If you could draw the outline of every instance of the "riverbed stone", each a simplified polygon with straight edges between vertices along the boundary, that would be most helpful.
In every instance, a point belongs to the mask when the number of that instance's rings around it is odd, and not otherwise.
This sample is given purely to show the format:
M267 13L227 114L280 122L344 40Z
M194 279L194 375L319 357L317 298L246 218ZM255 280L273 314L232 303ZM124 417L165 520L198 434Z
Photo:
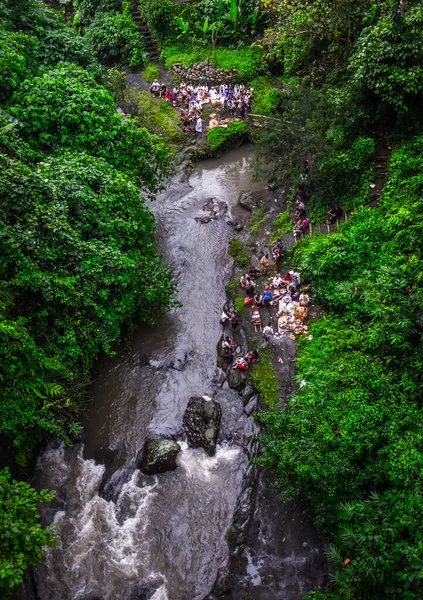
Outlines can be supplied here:
M227 374L227 383L232 389L239 390L243 389L247 381L248 377L248 371L240 369L236 369L230 368Z
M189 446L193 448L203 448L208 455L212 457L215 453L216 445L221 419L221 407L217 402L207 397L191 397L183 417L183 425L187 438Z
M176 461L177 456L181 448L179 444L172 439L164 438L160 438L158 439L151 439L146 441L139 467L142 472L148 475L154 475L176 469L177 466Z
M245 191L240 193L238 200L239 205L251 212L257 208L257 204L255 194L251 191Z

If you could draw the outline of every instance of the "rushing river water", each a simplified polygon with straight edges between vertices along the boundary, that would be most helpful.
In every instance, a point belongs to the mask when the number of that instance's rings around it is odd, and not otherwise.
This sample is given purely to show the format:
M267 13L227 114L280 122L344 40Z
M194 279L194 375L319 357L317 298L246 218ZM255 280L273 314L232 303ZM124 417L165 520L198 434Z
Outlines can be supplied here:
M69 448L54 444L45 450L38 461L37 484L57 491L56 500L44 515L45 520L55 523L59 539L57 546L49 549L35 576L38 597L43 600L201 600L208 595L217 577L228 560L228 546L225 538L244 487L244 478L249 468L249 444L256 427L253 418L245 415L240 397L226 386L216 384L216 345L221 334L220 316L225 297L224 285L232 267L226 252L231 229L223 217L203 225L195 220L207 199L214 197L235 208L239 190L257 188L251 177L248 148L244 147L228 154L222 159L206 161L196 167L188 180L176 176L152 207L156 217L159 245L178 282L178 297L183 306L165 316L154 330L145 328L138 331L130 351L121 350L113 359L105 359L97 367L93 389L94 399L90 406L85 425L85 442ZM178 436L189 396L204 394L212 395L222 406L222 424L216 455L210 458L201 450L189 449L183 442L177 470L153 477L144 476L137 468L137 458L147 437L162 435ZM247 570L253 583L261 584L261 577L252 561ZM300 599L299 586L293 594L255 597Z

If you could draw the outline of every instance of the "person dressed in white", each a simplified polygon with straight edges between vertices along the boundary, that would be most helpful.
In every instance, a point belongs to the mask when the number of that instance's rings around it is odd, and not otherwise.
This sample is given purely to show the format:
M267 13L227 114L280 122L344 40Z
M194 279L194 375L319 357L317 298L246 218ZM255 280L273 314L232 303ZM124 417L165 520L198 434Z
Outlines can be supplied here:
M280 288L283 284L283 280L280 276L280 274L276 274L274 278L273 277L272 286L274 288Z
M197 120L195 128L196 133L201 135L202 133L202 121L201 117L198 117Z
M308 295L309 294L302 292L299 298L300 305L303 306L308 306L310 299Z
M274 333L273 326L272 328L271 323L268 323L268 325L264 327L263 331L263 335L266 340L268 340Z

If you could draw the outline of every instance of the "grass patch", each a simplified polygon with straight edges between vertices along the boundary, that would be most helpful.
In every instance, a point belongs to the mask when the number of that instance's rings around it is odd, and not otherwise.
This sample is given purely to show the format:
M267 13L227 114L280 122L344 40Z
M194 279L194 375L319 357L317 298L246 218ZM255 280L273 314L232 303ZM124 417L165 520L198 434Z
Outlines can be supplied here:
M181 43L172 43L163 47L161 51L161 57L168 69L175 63L180 61L185 67L195 62L201 62L208 58L212 63L216 64L218 68L229 69L236 68L239 76L239 80L247 84L259 75L262 50L258 48L246 47L238 49L233 49L222 47L213 48L212 46L198 47L194 47Z
M272 362L271 351L267 348L262 348L260 351L259 362L252 364L251 375L251 381L266 404L270 408L274 408L279 405L280 387L276 372Z
M223 148L232 144L246 134L247 129L247 125L245 121L230 122L227 127L215 127L207 132L207 141L208 141L211 153L215 153L218 150L222 150Z
M269 78L263 76L257 78L250 82L250 86L254 88L254 94L252 108L252 112L256 114L269 114L275 111L281 98L281 90L272 86Z
M244 310L245 307L244 300L243 298L238 296L238 297L235 298L234 302L234 306L235 310L239 313Z
M229 243L229 253L239 267L246 268L249 264L249 258L245 251L243 243L241 241L234 238Z
M170 145L179 143L185 138L180 127L180 119L178 113L173 108L170 103L162 99L155 98L147 91L141 91L127 88L124 93L121 104L124 111L137 118L141 126L146 127L150 132L162 135L165 142Z
M142 73L143 78L148 82L151 83L156 79L158 79L160 75L158 68L153 64L152 63L148 63Z
M252 212L250 220L250 229L252 233L257 233L259 229L265 222L265 212L263 207L260 207Z

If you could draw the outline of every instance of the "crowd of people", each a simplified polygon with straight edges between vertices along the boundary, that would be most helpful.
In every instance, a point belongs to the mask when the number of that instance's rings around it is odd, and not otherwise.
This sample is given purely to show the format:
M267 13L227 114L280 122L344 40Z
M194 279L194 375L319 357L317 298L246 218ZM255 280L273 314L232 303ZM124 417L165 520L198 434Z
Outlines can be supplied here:
M153 96L164 98L178 110L185 132L190 132L195 125L195 132L201 134L203 126L202 120L203 106L207 104L225 111L231 117L237 117L243 119L250 112L253 95L253 89L242 85L230 85L224 84L209 87L206 82L197 86L183 82L177 87L170 87L155 80L150 87L150 91ZM219 121L216 117L216 113L210 114L209 129L219 125Z
M301 284L300 274L291 270L283 274L276 272L273 276L269 276L270 259L268 254L264 254L260 261L260 269L252 266L249 271L241 275L239 283L245 294L244 305L251 310L251 322L257 332L261 332L265 340L268 341L275 336L302 334L308 333L307 321L310 298L307 288ZM222 344L222 359L228 363L233 363L233 368L247 370L252 364L258 360L258 352L254 350L245 356L234 359L235 351L231 336L224 336ZM230 325L234 331L239 323L239 317L237 312L233 310L223 310L221 322L224 326ZM278 247L277 242L281 243L280 238L272 242L271 246ZM263 319L265 319L266 325L262 328ZM272 318L275 322L275 327L272 323Z

